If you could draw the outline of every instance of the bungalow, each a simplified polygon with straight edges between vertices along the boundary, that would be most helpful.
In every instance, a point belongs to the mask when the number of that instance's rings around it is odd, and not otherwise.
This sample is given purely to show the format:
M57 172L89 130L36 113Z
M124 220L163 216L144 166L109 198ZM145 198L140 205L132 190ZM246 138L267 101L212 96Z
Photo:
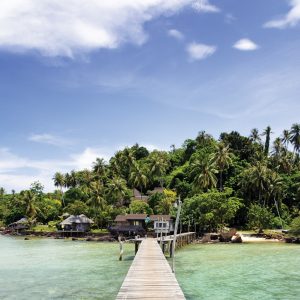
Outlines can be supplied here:
M19 231L29 229L29 223L27 218L24 217L19 220L15 222L8 225L8 230Z
M94 223L94 222L83 214L79 215L71 215L66 219L62 222L61 221L60 225L63 231L71 231L82 232L86 232L90 230L90 225Z
M155 232L158 233L162 232L165 233L169 233L174 230L173 219L168 215L152 215L148 216L145 214L128 214L126 215L118 215L115 219L115 226L110 228L110 232L114 235L122 234L129 235L135 235L137 234L142 235L146 235L146 228L148 223L153 222Z

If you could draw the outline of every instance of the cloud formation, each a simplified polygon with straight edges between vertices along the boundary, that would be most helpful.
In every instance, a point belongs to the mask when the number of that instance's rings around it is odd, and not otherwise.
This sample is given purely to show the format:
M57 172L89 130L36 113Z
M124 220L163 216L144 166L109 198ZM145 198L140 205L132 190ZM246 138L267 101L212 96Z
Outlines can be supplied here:
M97 157L104 158L107 162L113 153L111 150L87 147L82 152L71 154L68 158L61 160L36 160L16 155L7 148L0 148L0 178L1 186L8 190L10 189L14 189L18 191L24 189L29 188L30 184L35 181L39 181L44 185L46 190L50 191L54 189L53 181L52 178L55 172L68 172L72 170L81 170L87 168L91 168L92 164L96 159Z
M232 47L238 50L245 51L251 51L256 50L260 47L258 45L251 40L249 39L244 38L237 41Z
M169 30L168 31L168 35L178 40L182 40L184 39L184 35L179 31L175 29L171 29Z
M191 60L202 60L214 54L217 49L217 47L215 46L197 43L194 42L187 45L186 50Z
M33 134L27 139L30 141L36 142L39 143L47 144L60 147L66 146L71 144L71 141L68 140L61 137L50 134L45 133L43 134Z
M220 9L214 5L210 4L208 0L199 0L194 3L193 6L196 10L200 12L215 13L220 12Z
M219 10L206 0L132 0L112 1L94 0L90 1L82 0L71 0L67 1L55 0L12 0L0 2L0 47L7 50L18 52L37 51L46 56L60 56L73 57L78 53L84 53L98 49L105 48L111 49L118 47L122 44L128 42L139 45L143 44L148 39L143 27L144 23L160 16L169 16L187 7L191 7L200 12L215 12Z
M297 25L300 21L300 0L290 0L290 6L292 7L288 13L284 16L280 18L269 21L263 25L265 26L263 27L270 28L278 28L282 29L288 27L293 27Z

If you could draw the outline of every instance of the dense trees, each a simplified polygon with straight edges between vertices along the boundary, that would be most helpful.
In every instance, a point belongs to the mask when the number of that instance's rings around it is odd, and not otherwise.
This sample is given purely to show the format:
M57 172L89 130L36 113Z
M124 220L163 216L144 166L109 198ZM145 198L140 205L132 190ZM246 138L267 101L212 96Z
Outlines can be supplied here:
M117 214L133 212L175 214L173 205L176 197L180 196L183 202L183 224L196 224L200 230L211 230L221 228L226 225L260 228L266 226L280 227L290 223L292 219L298 217L300 212L300 166L299 162L300 144L300 124L293 124L290 130L284 130L281 136L273 139L270 125L260 134L256 127L249 133L249 137L243 136L236 131L221 134L218 141L204 131L200 131L195 139L187 139L181 147L172 146L170 151L149 151L144 147L137 144L120 150L107 162L100 158L96 160L89 170L74 170L64 174L56 172L53 177L54 184L57 190L52 193L45 193L40 183L34 183L27 191L7 193L0 188L0 219L2 224L8 224L26 216L33 221L46 223L53 220L58 220L63 213L85 213L94 219L96 226L109 226ZM139 199L133 199L133 188L149 196L148 204L143 196ZM147 193L160 186L165 189L163 193ZM260 142L263 135L264 141Z

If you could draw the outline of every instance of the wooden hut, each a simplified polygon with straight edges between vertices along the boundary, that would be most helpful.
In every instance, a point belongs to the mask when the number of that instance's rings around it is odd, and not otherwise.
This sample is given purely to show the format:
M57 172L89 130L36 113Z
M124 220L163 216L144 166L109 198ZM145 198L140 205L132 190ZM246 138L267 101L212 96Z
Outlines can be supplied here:
M147 214L128 214L126 215L118 215L115 219L115 226L110 228L110 232L114 235L122 234L127 235L137 235L135 234L144 235L146 232L146 223L153 222L154 229L157 234L162 231L165 233L169 233L174 230L173 221L172 217L169 215L153 215L147 216Z
M20 231L25 230L30 228L29 223L27 218L24 217L19 220L15 222L8 225L8 230L13 231Z
M94 222L83 214L79 215L71 215L62 222L61 221L60 225L63 231L68 232L86 232L90 231L90 227Z

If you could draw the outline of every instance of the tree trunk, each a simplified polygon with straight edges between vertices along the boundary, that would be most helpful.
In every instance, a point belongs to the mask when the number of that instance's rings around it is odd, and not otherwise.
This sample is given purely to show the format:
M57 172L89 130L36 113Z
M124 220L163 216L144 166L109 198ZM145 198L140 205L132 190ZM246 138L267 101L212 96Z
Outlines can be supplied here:
M223 190L223 173L224 172L220 171L220 192L224 191Z

